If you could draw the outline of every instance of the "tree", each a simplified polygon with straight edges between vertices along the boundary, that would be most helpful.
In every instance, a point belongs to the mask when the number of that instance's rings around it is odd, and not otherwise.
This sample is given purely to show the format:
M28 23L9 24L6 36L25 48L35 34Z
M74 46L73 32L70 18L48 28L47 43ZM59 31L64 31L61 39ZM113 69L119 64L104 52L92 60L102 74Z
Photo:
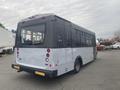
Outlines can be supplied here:
M119 30L115 32L114 35L114 39L115 41L119 41L120 43L120 30Z

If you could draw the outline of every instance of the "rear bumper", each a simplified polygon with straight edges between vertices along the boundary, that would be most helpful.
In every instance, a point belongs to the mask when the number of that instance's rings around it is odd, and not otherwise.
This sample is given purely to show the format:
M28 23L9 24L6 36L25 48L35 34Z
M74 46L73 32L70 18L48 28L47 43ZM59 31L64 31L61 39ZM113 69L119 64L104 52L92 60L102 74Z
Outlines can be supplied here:
M46 70L34 68L20 65L16 64L12 64L12 68L17 70L18 72L23 71L31 73L37 75L41 76L46 77L52 78L57 76L57 70Z

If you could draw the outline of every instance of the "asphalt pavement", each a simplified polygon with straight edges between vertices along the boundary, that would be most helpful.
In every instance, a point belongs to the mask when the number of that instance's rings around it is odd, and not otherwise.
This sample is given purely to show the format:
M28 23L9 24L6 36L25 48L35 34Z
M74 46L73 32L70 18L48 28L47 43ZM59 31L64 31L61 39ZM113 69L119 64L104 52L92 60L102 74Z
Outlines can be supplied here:
M108 51L102 51L98 53L98 57L97 60L84 66L78 74L74 74L71 72L56 78L52 79L41 78L41 77L33 75L30 74L25 72L21 72L19 73L14 70L11 68L11 64L15 62L15 58L14 55L5 55L1 57L0 58L0 90L120 90L120 50L112 50Z

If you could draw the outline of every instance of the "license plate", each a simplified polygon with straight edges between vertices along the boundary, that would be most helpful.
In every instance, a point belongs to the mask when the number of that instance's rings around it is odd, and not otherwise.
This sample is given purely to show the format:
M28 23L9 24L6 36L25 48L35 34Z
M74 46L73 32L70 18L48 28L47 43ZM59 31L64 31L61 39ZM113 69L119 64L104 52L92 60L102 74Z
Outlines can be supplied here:
M36 75L45 76L45 73L37 71L35 71L35 73Z

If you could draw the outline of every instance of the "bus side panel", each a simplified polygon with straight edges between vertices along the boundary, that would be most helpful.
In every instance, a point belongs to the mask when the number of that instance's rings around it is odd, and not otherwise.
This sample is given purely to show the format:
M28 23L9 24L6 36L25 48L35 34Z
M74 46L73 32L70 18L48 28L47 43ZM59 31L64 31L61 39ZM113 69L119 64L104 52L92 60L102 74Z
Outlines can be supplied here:
M53 54L52 52L53 59L55 66L56 64L58 65L54 67L57 71L58 69L58 76L68 72L74 69L74 63L77 57L77 56L81 56L81 57L83 61L83 65L88 63L92 61L93 59L94 61L93 51L93 47L83 47L81 48L58 48L60 49L56 48L58 49L53 49ZM72 50L74 51L71 53L71 49ZM66 51L68 53L63 53ZM72 53L74 54L72 55L71 56ZM70 59L67 58L68 56L69 58Z
M93 59L94 61L93 54L93 47L84 47L80 48L73 48L73 61L76 60L77 56L81 56L83 63L84 64L86 64L92 61Z
M53 57L54 55L54 62L57 62L58 64L58 68L57 66L58 71L58 75L60 75L66 73L68 70L67 66L68 68L67 63L68 63L67 59L66 50L65 51L66 45L66 41L65 43L66 39L65 36L66 38L65 31L65 21L61 19L56 17L56 20L54 24L54 35L55 47L54 51L55 49L54 53Z
M77 27L75 26L77 25L72 24L72 42L73 56L73 61L75 62L76 59L79 55L82 59L83 64L85 64L93 60L94 60L93 47L96 47L93 45L93 41L94 43L92 36L94 36L87 31L86 33L83 28Z
M53 59L55 64L57 64L56 68L58 71L58 76L63 74L67 72L66 69L67 64L66 60L65 49L64 48L60 48L58 49L53 49Z
M71 48L72 46L72 27L70 22L65 21L65 46L66 44L65 52L67 64L66 62L66 69L65 67L66 71L70 71L74 69L74 65L73 54L73 48Z

